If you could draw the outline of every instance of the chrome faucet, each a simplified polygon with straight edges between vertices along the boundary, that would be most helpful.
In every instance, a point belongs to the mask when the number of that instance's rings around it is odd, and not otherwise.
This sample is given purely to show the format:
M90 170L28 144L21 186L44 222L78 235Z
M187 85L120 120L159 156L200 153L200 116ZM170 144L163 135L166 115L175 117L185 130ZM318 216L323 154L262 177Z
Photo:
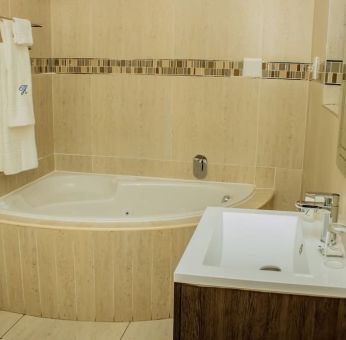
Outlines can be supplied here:
M329 225L328 231L335 239L336 237L336 235L344 233L346 233L346 225L339 223L333 223Z
M326 193L312 192L310 193L306 193L304 197L304 201L297 201L295 205L298 211L307 213L310 210L314 210L323 209L329 211L329 217L327 221L324 221L324 225L323 230L321 236L321 241L326 243L327 236L329 229L330 225L337 222L338 216L338 212L340 195L335 193ZM329 242L334 245L336 241L336 235L332 233L329 237Z

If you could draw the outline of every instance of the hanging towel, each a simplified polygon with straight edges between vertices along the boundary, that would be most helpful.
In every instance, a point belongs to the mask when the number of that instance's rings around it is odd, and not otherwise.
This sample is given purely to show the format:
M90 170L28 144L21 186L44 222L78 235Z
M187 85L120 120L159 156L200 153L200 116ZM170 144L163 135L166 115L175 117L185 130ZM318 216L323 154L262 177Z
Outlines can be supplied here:
M31 23L29 20L17 18L13 18L14 21L13 28L14 43L18 45L22 45L28 47L32 46L33 44L32 28Z
M9 20L3 20L3 38L5 49L5 58L8 71L8 84L9 88L8 101L8 108L7 112L8 118L7 122L9 127L17 127L35 124L33 105L32 90L31 67L30 59L28 47L14 44L13 39L13 22Z
M9 122L10 112L13 108L13 93L14 75L17 71L13 62L8 58L14 53L12 50L14 44L12 34L12 22L5 20L2 23L0 20L0 31L3 41L0 45L0 171L3 171L6 175L10 175L35 168L38 166L37 152L35 138L34 124L22 126L11 127Z

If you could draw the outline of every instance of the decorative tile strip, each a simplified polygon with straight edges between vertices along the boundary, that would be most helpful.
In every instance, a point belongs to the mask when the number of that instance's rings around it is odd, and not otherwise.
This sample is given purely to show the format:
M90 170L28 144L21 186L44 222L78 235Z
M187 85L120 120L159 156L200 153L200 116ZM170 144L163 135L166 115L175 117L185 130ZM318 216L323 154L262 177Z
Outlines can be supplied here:
M343 61L328 60L321 63L320 66L319 72L319 76L318 80L322 83L328 85L341 85L343 80L346 80L345 73L345 65L343 65Z
M170 59L148 59L122 60L100 59L74 58L57 58L45 59L32 59L32 67L33 73L45 73L50 72L68 74L129 74L179 76L204 76L221 77L242 76L242 71L243 63L235 61L211 60Z
M269 79L280 79L303 80L310 80L311 70L311 63L295 63L285 62L287 63L281 62L268 62L263 64L263 73L262 77Z
M86 74L124 74L147 75L178 76L196 76L219 77L237 77L242 76L243 66L243 61L215 60L193 59L143 59L123 60L109 59L87 58L32 58L32 73ZM311 63L283 62L263 62L262 67L262 78L271 79L304 80L311 80ZM333 85L340 85L346 78L346 66L340 61L328 60L320 64L319 76L318 80L324 84Z

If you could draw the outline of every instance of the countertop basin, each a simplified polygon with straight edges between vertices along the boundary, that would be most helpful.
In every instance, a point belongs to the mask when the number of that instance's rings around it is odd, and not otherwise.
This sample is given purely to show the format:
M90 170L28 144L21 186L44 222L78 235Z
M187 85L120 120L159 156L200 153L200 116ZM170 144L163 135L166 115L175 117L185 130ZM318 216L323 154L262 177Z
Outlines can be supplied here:
M273 211L234 209L228 208L207 208L175 272L174 277L175 282L207 286L277 292L282 293L312 295L334 297L346 297L346 268L339 269L329 268L324 264L324 258L319 251L322 219L306 216L301 213Z

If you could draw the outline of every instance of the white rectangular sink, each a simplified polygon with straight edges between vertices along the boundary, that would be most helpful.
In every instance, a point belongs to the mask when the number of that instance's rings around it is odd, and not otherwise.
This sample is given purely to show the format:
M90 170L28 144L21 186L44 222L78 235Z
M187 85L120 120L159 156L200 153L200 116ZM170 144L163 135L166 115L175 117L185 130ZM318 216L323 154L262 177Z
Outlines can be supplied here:
M346 297L346 269L332 269L325 266L323 262L323 258L318 249L320 242L320 234L322 227L322 220L306 217L302 213L221 208L207 208L175 272L174 277L175 282L199 285L286 293L335 297Z
M231 268L237 270L241 269L252 270L274 270L295 273L302 273L309 274L309 270L304 250L304 243L301 225L299 216L293 215L277 215L259 214L229 211L222 213L222 223L215 225L207 250L203 263L205 265Z

